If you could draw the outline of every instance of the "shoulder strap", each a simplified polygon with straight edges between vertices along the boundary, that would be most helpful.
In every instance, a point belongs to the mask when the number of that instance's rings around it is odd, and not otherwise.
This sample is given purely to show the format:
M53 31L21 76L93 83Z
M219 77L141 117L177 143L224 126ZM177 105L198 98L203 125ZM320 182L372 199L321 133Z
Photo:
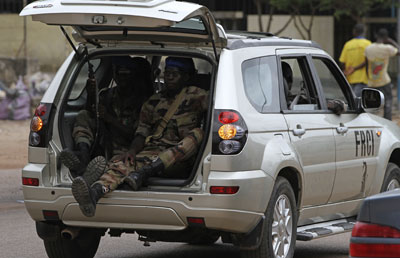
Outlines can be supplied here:
M169 121L175 113L182 102L183 99L185 95L187 89L185 88L181 90L181 91L177 96L176 98L164 116L161 120L153 135L148 136L146 139L146 143L147 143L153 139L160 139Z

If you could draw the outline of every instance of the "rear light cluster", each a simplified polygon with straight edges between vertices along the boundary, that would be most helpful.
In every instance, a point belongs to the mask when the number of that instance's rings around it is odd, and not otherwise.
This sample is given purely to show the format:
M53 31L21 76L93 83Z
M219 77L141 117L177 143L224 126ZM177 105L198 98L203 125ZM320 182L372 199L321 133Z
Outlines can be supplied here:
M352 237L350 243L350 256L355 258L356 257L378 257L382 258L391 257L400 257L400 241L393 242L392 239L400 239L400 231L396 229L391 227L372 224L360 222L357 222L353 229L352 233Z
M229 110L215 110L214 114L213 137L213 143L212 154L222 154L226 155L235 154L239 153L243 148L246 142L247 138L247 127L243 119L237 111Z
M30 126L29 145L35 147L46 147L50 137L49 136L49 124L51 109L52 105L48 103L41 103L36 109L33 118L32 118Z

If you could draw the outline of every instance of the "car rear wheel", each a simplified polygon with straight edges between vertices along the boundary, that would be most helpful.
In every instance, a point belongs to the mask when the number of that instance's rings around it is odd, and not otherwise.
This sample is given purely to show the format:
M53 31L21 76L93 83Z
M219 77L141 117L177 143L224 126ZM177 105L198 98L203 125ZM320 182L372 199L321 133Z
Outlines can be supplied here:
M48 240L43 240L46 251L49 258L93 258L97 251L99 244L101 236L100 234L96 233L89 229L82 229L79 234L75 239L71 240L66 239L61 237L61 232L56 240L52 241Z
M389 191L398 188L400 188L400 168L396 164L389 162L386 170L385 177L381 190L381 192Z
M260 246L254 250L241 250L241 257L246 258L289 258L293 257L294 253L296 237L296 233L298 213L297 213L295 196L292 188L289 182L284 178L278 177L272 193L271 198L266 211L266 218L264 224L264 228Z

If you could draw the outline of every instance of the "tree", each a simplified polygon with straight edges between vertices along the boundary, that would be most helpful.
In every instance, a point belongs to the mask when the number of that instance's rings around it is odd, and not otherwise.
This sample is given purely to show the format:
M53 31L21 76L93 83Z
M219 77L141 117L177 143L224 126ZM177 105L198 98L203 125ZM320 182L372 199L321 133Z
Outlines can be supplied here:
M266 31L264 32L270 32L272 24L275 8L275 6L271 5L270 4L270 0L253 0L253 1L256 6L258 15L258 19L259 29L261 32ZM269 18L266 27L266 29L264 30L262 21L262 14L263 6L268 6L269 8ZM277 35L278 35L285 30L292 20L293 20L294 16L291 16L289 20L277 31L272 34Z
M357 22L360 22L362 17L363 17L373 8L386 8L392 4L392 0L332 0L253 0L256 6L259 18L259 25L260 31L269 31L273 20L274 11L278 10L286 12L290 15L290 19L284 24L282 28L273 34L278 35L293 21L295 27L303 39L312 39L312 29L314 22L314 18L317 13L323 11L332 11L334 16L338 19L343 16L349 16ZM265 30L263 29L262 18L262 7L268 5L269 7L269 19ZM311 17L307 23L303 20L305 15Z
M343 16L348 16L352 18L355 22L361 22L362 17L364 17L370 10L375 9L382 9L390 7L394 2L391 0L359 0L355 1L341 0L323 0L324 4L321 10L334 10L334 16L338 19Z

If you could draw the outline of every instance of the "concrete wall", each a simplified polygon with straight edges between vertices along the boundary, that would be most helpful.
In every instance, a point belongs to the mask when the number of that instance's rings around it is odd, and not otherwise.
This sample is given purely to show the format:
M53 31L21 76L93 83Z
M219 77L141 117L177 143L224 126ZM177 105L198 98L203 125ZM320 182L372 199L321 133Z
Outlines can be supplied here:
M312 39L321 45L323 49L333 56L334 52L334 16L315 16L313 25L312 30ZM271 29L269 32L274 33L281 29L285 23L289 20L290 16L286 15L274 15L273 18ZM279 36L285 36L298 39L302 39L300 34L297 30L295 26L293 20L289 25ZM247 19L247 27L248 31L260 31L258 21L258 15L249 15ZM262 20L264 28L265 30L270 15L263 15ZM308 25L310 18L309 16L301 16L305 24ZM307 35L304 31L303 35Z
M31 60L30 64L37 64L42 70L49 71L54 71L60 66L65 58L72 50L58 26L48 26L39 22L32 22L31 17L27 17L27 52L28 60ZM0 49L0 57L13 58L23 58L24 56L23 46L24 18L20 17L16 14L2 14L0 17L0 30L1 34Z

